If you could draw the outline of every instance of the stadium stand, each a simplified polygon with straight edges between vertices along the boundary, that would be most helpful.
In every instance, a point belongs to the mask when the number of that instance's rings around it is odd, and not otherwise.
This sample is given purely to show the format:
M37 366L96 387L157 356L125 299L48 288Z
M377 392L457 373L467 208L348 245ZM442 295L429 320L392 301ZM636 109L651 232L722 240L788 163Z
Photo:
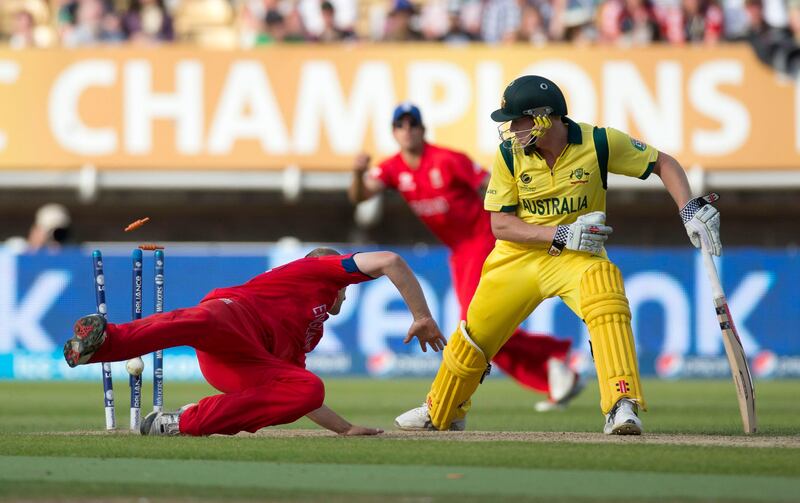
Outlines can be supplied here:
M382 41L422 40L442 51L443 45L492 40L494 47L532 48L531 59L537 59L539 49L552 50L593 45L603 49L618 46L636 49L664 45L682 47L693 45L716 52L750 43L759 59L789 77L800 73L800 0L429 0L411 3L407 0L57 0L0 0L0 44L16 49L128 45L180 44L188 48L247 49L273 44L336 43L340 39L377 48ZM18 224L38 206L51 199L66 204L82 223L75 231L80 239L103 239L106 226L92 224L88 214L99 211L109 218L125 219L129 213L143 207L155 217L153 227L160 235L189 240L249 240L276 239L289 228L303 239L348 239L384 242L432 241L426 231L408 214L400 200L389 195L384 202L382 224L365 230L353 223L352 210L342 198L351 173L319 164L298 166L290 163L261 171L252 168L235 170L220 156L220 165L193 170L184 165L149 165L144 177L80 159L63 171L6 165L0 172L0 234L25 232ZM795 191L800 184L798 170L768 171L776 166L751 166L751 170L705 170L697 166L686 166L708 187L721 187L732 193L721 202L725 214L739 217L729 225L730 243L783 244L787 239L778 229L792 225L800 213ZM668 198L651 201L653 192L638 184L611 204L622 228L646 224L639 233L619 233L644 244L679 244L683 236L665 237L651 231L675 218ZM752 230L750 212L771 216L770 223ZM219 102L209 100L203 130L206 134ZM294 102L280 102L289 130ZM407 21L403 37L392 31L397 17ZM683 147L691 143L692 118L687 118ZM7 124L0 124L0 151L6 143ZM633 210L646 202L646 215L638 216ZM116 130L119 145L125 142L122 130ZM103 122L90 115L90 128ZM398 86L395 96L403 96L407 89ZM249 212L236 211L248 204Z

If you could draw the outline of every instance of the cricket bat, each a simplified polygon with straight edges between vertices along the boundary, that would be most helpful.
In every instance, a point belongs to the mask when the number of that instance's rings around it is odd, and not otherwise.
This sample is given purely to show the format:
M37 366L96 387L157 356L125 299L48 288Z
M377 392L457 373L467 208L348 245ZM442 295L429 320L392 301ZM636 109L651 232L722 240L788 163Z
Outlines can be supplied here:
M703 245L702 252L704 264L710 283L715 307L725 349L728 359L737 393L740 413L743 424L744 433L749 434L756 432L757 428L757 422L755 406L755 392L747 359L733 321L719 277L710 252Z

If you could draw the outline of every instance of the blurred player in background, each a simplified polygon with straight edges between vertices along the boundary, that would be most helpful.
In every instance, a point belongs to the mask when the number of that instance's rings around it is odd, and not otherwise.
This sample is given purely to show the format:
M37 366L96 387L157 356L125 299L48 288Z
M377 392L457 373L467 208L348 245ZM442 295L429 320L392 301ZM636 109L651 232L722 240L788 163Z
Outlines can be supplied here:
M197 306L154 315L130 323L118 324L107 323L102 315L96 314L83 317L74 324L74 336L64 345L64 356L70 366L97 362L122 361L161 349L184 345L195 348L203 376L223 394L204 398L173 413L153 412L142 421L141 433L145 435L188 435L235 434L242 431L254 432L264 427L292 422L305 416L323 427L342 435L375 435L383 432L379 429L354 426L324 405L324 386L321 380L305 368L306 355L316 347L323 335L325 319L340 312L347 285L368 281L384 275L393 281L415 319L404 342L417 338L424 352L429 346L438 353L446 342L431 315L419 283L403 259L390 252L357 253L343 256L330 248L317 248L303 258L268 271L239 286L212 290Z
M59 252L63 245L68 242L71 234L72 219L66 207L57 203L48 203L38 208L33 222L29 230L27 238L20 236L9 237L4 243L7 247L17 253L50 252Z
M488 173L462 153L428 143L424 139L425 129L419 108L409 103L402 103L394 110L392 122L393 133L401 151L369 170L370 157L364 153L356 159L353 181L349 191L350 202L359 203L387 189L397 190L407 202L410 208L449 249L452 280L461 309L461 319L465 319L467 308L478 285L484 261L494 246L489 213L483 210L482 196L489 178ZM537 411L563 407L578 393L582 386L577 374L566 366L565 360L571 344L570 340L558 340L548 335L530 334L518 328L507 343L494 356L493 361L505 372L522 384L548 395L548 399L537 404ZM463 422L457 422L453 428L463 428Z
M70 231L72 220L69 211L63 205L55 203L50 203L41 207L37 210L35 220L30 229L27 242L29 251L36 251L40 249L45 248L52 250L59 250L70 236Z
M479 285L465 318L450 338L425 405L399 416L398 424L424 416L417 426L431 425L431 429L445 430L464 417L469 400L483 378L489 361L498 353L517 327L544 299L558 296L587 324L599 383L602 412L606 415L605 434L641 434L642 426L637 410L645 407L630 319L631 315L619 269L608 259L603 245L613 230L604 224L608 172L645 179L652 173L658 175L677 205L691 242L697 247L706 246L714 255L720 255L719 214L711 204L716 195L692 199L684 170L674 158L615 129L575 123L567 117L567 101L556 84L540 76L525 76L511 82L506 88L499 109L492 113L492 119L498 123L502 142L495 157L484 206L491 214L491 227L498 241L484 265Z

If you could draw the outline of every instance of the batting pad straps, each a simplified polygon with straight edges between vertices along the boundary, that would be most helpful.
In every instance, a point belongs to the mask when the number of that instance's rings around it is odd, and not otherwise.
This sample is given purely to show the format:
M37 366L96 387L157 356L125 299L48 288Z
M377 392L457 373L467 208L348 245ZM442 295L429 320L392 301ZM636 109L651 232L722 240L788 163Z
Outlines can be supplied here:
M483 352L468 335L465 322L461 321L459 328L452 335L443 352L443 359L436 377L433 382L428 397L429 414L433 426L440 430L447 430L457 414L464 415L459 411L467 402L491 368Z
M620 271L614 264L604 261L591 266L584 274L580 286L582 315L589 331L600 390L602 412L607 414L620 398L626 397L637 401L643 410L645 406L641 390L636 351L631 326L631 315Z

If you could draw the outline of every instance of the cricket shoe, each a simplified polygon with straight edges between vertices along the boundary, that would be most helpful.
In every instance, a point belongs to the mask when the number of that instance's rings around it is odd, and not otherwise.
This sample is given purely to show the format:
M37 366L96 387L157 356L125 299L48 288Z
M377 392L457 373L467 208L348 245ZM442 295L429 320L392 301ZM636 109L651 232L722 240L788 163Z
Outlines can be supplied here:
M585 384L578 374L567 366L564 361L554 358L550 358L547 363L548 371L548 383L550 392L547 400L542 401L535 403L535 410L539 412L545 412L557 410L564 410L570 401L576 397L583 389Z
M74 368L78 365L87 363L100 346L103 344L106 338L106 318L100 314L92 314L83 317L76 321L73 327L73 337L68 340L64 345L63 352L65 359L69 366Z
M402 414L395 419L395 424L400 430L409 431L438 431L433 425L429 415L427 403L423 403L422 406L412 409ZM465 418L452 420L449 431L464 431L466 426L466 422Z
M638 416L638 406L632 399L621 398L607 415L604 429L604 433L608 435L641 435L643 430L642 423Z
M145 435L171 436L180 435L179 424L180 415L186 410L196 404L193 403L182 406L178 411L172 412L160 412L154 411L148 414L141 423L140 428L140 434Z

